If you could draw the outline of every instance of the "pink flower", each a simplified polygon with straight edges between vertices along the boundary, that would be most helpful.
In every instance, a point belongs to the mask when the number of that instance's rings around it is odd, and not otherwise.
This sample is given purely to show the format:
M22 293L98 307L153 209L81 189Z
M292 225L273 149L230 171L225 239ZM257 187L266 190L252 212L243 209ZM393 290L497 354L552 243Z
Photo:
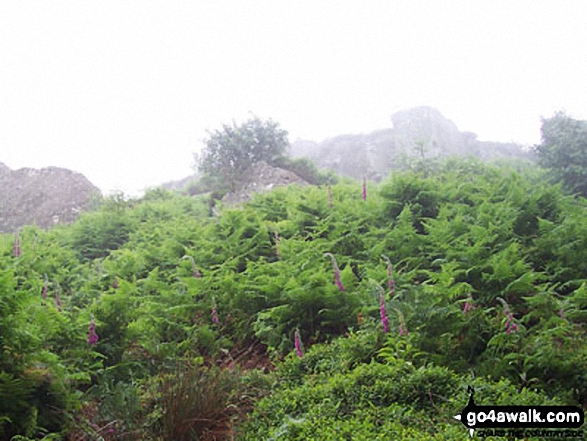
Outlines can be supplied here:
M186 259L186 258L190 260L192 268L192 273L194 278L201 278L202 276L200 272L198 270L196 266L195 261L193 258L193 257L187 255L182 258Z
M463 309L463 313L466 315L471 311L476 308L473 304L473 303L468 300L467 300L464 305Z
M330 256L332 263L334 273L334 277L335 283L341 292L345 289L340 279L340 271L335 258L331 253L326 253L323 255L328 256L326 255Z
M333 206L332 195L332 189L330 184L328 187L328 203L329 207L331 207Z
M380 316L383 327L383 329L385 333L389 332L389 324L388 319L386 314L386 310L384 294L381 291L380 296Z
M43 301L46 300L47 295L48 291L48 279L46 274L44 274L44 283L42 291L42 297Z
M399 321L399 336L407 336L409 333L403 314L397 309L395 309L398 315Z
M281 256L279 246L280 238L277 231L275 231L274 234L275 239L275 243L276 255L278 259L281 259Z
M90 345L94 345L98 342L99 338L95 331L95 324L93 316L89 327L87 343Z
M366 178L364 175L363 179L362 194L362 198L365 202L367 195L367 191Z
M219 324L219 319L217 315L217 312L215 304L212 308L211 313L212 320L215 324Z
M392 271L392 267L391 263L388 263L387 269L388 277L388 282L389 292L390 296L392 296L395 282L393 278Z
M300 339L299 330L296 330L294 334L294 339L295 347L297 355L301 358L303 355Z
M505 326L506 328L506 333L509 334L512 332L517 332L518 328L516 323L514 322L514 318L512 313L508 313L506 309L507 318Z
M389 293L390 297L392 297L394 289L395 282L393 276L393 268L390 260L386 255L382 255L382 257L386 260L387 264L387 269L388 283Z
M119 287L118 280L117 282L117 277L114 277L113 281L112 286L114 289L118 289Z
M54 297L55 305L59 311L62 305L59 295L59 291L60 287L58 282L56 280L54 281L56 286L55 289L55 299Z
M18 232L14 234L13 252L13 256L16 257L20 257L20 244Z

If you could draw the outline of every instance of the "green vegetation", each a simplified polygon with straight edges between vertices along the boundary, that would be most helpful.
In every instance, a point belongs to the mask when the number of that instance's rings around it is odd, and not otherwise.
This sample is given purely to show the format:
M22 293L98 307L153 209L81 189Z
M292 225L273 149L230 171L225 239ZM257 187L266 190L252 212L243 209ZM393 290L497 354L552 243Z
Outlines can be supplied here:
M542 143L536 147L541 165L551 170L553 178L561 181L572 191L587 197L587 121L576 120L571 118L562 112L558 112L553 117L542 120Z
M212 200L220 199L229 191L233 190L251 178L251 168L256 164L263 161L272 166L291 171L312 185L318 185L338 182L338 177L332 172L321 172L312 161L307 158L290 158L287 154L290 147L287 131L281 129L278 123L272 120L262 121L256 116L241 124L223 125L222 129L211 132L205 141L206 145L201 157L197 154L195 166L200 173L199 178L187 185L186 192L191 195L210 193Z
M289 147L288 132L280 128L278 123L270 120L264 122L256 116L241 124L223 125L222 129L211 132L205 142L206 146L202 157L199 161L199 171L211 178L217 178L219 184L230 190L234 189L236 185L244 180L247 173L254 164L260 161L265 161L271 165L285 156Z
M427 176L413 172L396 173L379 185L370 184L364 201L360 182L344 181L332 186L332 204L326 186L280 188L256 197L241 209L221 209L219 216L209 216L208 199L155 190L136 201L119 196L107 199L95 211L83 214L75 224L46 231L26 226L18 235L20 253L15 253L13 234L0 236L0 439L208 440L217 439L417 439L465 439L465 428L452 418L468 402L467 385L475 387L478 404L587 404L587 277L587 204L585 199L565 196L559 187L546 184L542 171L531 167L520 172L472 161L448 161L427 172ZM303 357L297 356L294 344L296 330L301 338ZM380 314L386 314L390 331L385 334ZM88 337L93 329L98 342Z

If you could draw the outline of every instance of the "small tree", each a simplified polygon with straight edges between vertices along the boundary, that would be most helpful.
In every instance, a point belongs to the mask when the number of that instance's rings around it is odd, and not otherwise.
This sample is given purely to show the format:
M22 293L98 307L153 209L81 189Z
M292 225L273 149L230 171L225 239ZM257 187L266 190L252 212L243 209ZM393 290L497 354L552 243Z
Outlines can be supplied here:
M246 175L252 166L262 160L273 165L286 154L289 144L287 131L280 128L278 123L271 120L263 121L256 116L241 124L223 125L222 129L209 132L209 136L205 141L206 146L199 161L198 168L200 172L218 178L227 189L234 189L237 184L246 180Z
M556 179L561 180L572 191L587 197L587 121L583 121L572 119L562 112L557 112L552 118L542 119L542 143L535 147L541 165L551 170Z

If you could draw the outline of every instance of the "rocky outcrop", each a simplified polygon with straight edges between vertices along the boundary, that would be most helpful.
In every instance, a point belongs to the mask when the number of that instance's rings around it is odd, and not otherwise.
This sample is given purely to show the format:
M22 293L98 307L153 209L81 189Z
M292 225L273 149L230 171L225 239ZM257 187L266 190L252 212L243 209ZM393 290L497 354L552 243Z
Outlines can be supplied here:
M17 170L12 170L4 164L0 162L0 232L12 232L25 225L36 225L43 228L47 228L59 223L69 223L75 220L78 214L87 208L93 195L100 194L100 189L95 186L83 175L64 168L50 167L40 169L24 168Z
M478 141L476 134L469 132L461 132L454 123L446 118L436 109L429 107L419 107L396 113L391 117L392 127L367 134L351 134L334 137L319 143L303 140L293 142L291 152L294 157L306 156L313 160L319 168L332 170L341 175L359 179L363 176L376 180L387 176L391 170L402 168L415 158L436 158L452 156L471 156L486 160L509 158L532 159L532 155L516 144Z
M305 185L309 184L294 173L283 169L271 166L265 162L261 161L254 165L251 170L249 176L249 180L238 189L225 195L222 201L228 205L232 205L242 203L248 201L254 193L268 192L273 188L292 184Z
M159 185L155 188L161 188L172 191L180 191L185 190L188 185L192 182L197 180L199 176L198 172L188 176L184 178L177 180L169 181Z

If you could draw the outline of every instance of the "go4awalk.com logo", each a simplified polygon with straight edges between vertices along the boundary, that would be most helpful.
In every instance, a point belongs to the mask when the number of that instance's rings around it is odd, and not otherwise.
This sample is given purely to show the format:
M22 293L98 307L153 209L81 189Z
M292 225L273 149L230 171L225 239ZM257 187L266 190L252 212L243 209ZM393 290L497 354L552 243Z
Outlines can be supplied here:
M584 423L584 413L582 409L576 406L479 406L474 403L474 390L469 386L470 397L468 404L460 413L454 417L468 428L472 438L476 429L579 429ZM563 435L566 431L569 436L575 436L582 437L583 432L570 430L559 432ZM496 435L492 431L489 435Z

